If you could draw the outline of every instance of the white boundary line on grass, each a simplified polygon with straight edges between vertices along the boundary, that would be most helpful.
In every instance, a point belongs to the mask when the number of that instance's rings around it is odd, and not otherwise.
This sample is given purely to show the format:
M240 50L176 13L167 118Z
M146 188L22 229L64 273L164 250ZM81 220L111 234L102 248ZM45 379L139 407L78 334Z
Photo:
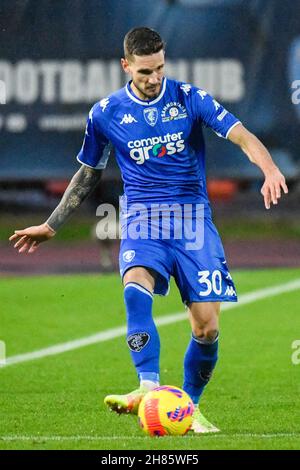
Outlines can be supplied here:
M126 326L122 326L115 328L106 330L89 336L59 344L38 350L22 354L13 356L7 358L5 363L0 368L5 368L8 366L46 357L52 356L84 347L113 339L121 336L126 335ZM236 303L224 303L222 306L222 311L237 308L263 299L300 289L300 278L287 282L287 283L253 291L239 296L239 301ZM161 326L171 324L187 319L187 313L175 313L168 315L162 316L155 319L156 325Z
M0 436L0 441L10 442L19 441L37 441L41 442L48 441L97 441L128 440L145 440L148 436L130 436L126 435L118 436L92 436L88 435L68 436L61 436L57 435L49 436L31 435L33 436L15 435ZM193 434L185 436L182 439L197 439L205 437L221 438L236 438L240 437L245 438L271 438L300 437L300 433L293 433L230 433L226 434L222 433Z

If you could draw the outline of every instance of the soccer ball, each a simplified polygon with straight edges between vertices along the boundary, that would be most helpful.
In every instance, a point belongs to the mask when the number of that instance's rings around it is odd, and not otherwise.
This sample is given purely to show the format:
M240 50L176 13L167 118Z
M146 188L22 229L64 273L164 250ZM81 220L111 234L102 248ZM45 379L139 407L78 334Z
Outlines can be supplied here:
M143 398L139 406L138 414L139 424L145 433L151 436L178 435L183 435L187 433L191 427L194 409L194 405L188 394L178 387L172 386L160 386L148 392Z

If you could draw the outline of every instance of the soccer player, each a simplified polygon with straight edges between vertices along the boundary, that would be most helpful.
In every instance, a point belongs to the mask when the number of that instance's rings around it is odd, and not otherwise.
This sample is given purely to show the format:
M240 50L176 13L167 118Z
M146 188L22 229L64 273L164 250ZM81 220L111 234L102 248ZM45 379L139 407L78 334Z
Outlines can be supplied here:
M284 177L261 142L243 126L241 122L205 91L189 84L169 79L164 76L165 55L164 44L159 34L151 29L142 26L127 32L124 41L124 56L120 63L130 79L126 86L95 104L89 114L83 145L77 158L82 165L71 181L56 209L42 225L16 231L10 238L20 252L34 252L41 242L51 239L66 220L98 184L102 171L106 167L110 146L114 147L124 184L122 216L122 238L120 250L120 272L124 286L124 299L127 317L127 341L140 384L138 389L125 395L108 395L104 401L113 411L136 413L141 400L147 391L159 385L159 362L160 346L159 337L152 315L153 294L166 295L171 275L174 277L183 301L187 308L192 334L184 358L184 379L183 388L191 397L196 406L193 418L193 431L197 433L219 431L200 412L198 405L200 397L211 376L218 357L219 317L221 301L237 301L235 288L227 266L223 249L218 233L212 221L206 186L204 163L205 154L202 126L210 127L217 135L227 139L240 147L252 162L262 170L265 179L261 191L266 209L278 202L282 192L288 192ZM183 221L185 230L190 223L198 223L196 237L201 231L202 243L191 243L192 226L179 236L176 230L177 221ZM165 236L161 220L168 220L171 236ZM162 219L156 215L161 211ZM169 216L164 218L165 209Z

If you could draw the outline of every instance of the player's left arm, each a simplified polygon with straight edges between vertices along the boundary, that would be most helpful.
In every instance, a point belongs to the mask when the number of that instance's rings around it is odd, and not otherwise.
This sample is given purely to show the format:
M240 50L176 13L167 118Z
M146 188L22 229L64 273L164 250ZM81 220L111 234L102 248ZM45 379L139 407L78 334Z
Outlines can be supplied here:
M241 123L239 123L231 129L227 137L230 141L239 146L248 157L250 161L258 166L264 174L265 180L261 190L264 199L265 208L269 210L271 202L276 205L283 191L285 194L288 193L288 188L286 184L284 176L274 162L269 152L259 139L245 128Z

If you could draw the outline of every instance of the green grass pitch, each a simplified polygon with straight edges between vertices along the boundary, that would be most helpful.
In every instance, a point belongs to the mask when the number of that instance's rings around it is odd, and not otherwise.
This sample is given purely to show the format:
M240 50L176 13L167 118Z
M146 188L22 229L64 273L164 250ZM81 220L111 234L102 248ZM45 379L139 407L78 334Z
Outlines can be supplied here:
M0 368L0 449L165 449L300 449L300 443L300 379L300 365L294 365L291 359L293 341L300 340L300 322L299 317L300 291L294 291L255 301L224 312L221 318L220 358L212 380L204 393L201 404L203 414L223 431L217 435L189 435L182 437L149 438L142 433L134 416L118 416L105 409L103 399L108 393L125 393L138 386L125 341L125 336L49 357ZM0 340L5 341L8 357L88 336L100 331L124 325L125 319L121 284L118 275L80 276L68 276L0 279L1 312L0 317ZM183 355L190 336L188 320L159 327L161 338L161 383L181 386ZM239 295L269 286L278 286L300 277L300 269L257 270L233 272ZM184 311L176 288L173 283L170 294L167 298L155 298L154 311L156 317Z

